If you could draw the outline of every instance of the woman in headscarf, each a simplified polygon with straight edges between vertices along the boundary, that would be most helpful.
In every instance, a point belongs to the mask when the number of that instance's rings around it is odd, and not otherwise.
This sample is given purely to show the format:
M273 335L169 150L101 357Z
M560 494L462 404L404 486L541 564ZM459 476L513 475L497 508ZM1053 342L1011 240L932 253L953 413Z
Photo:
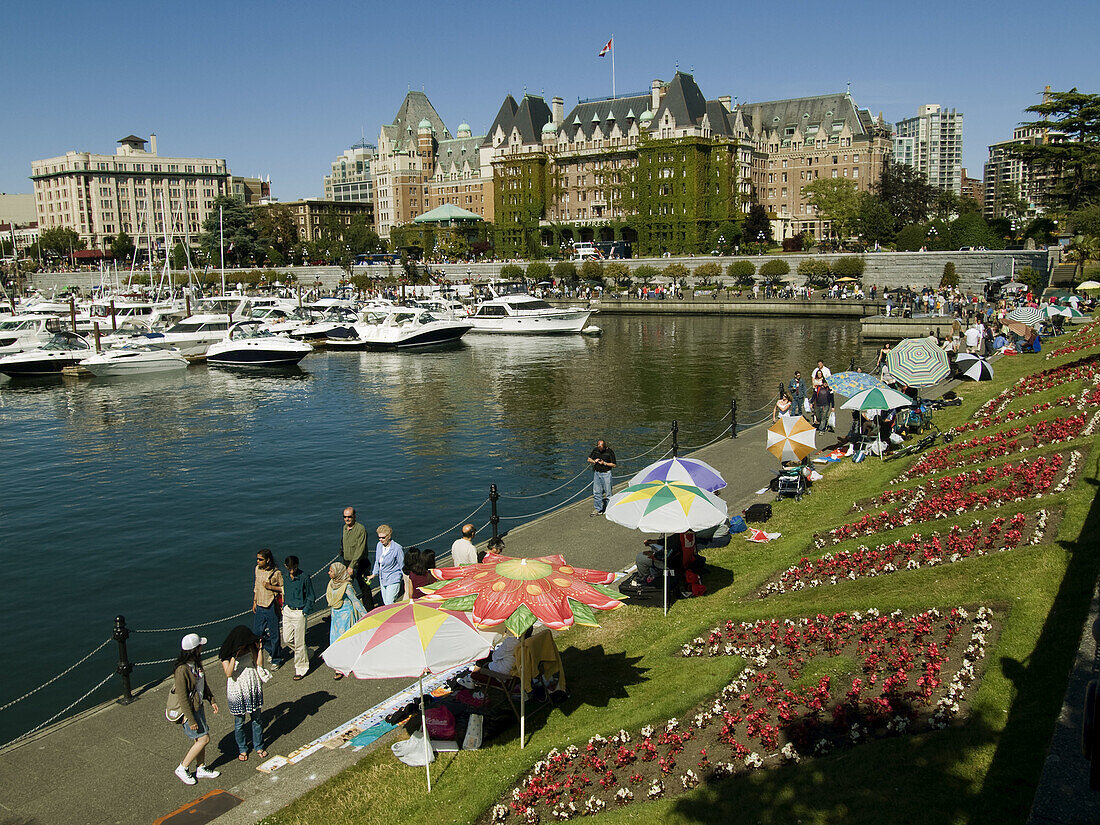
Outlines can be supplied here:
M239 761L247 761L249 750L245 727L251 726L252 747L260 758L266 758L268 754L264 747L262 716L263 695L260 671L263 667L264 655L260 637L249 628L239 624L228 635L220 650L219 655L227 680L227 705L234 719L234 731Z
M331 609L330 628L330 644L334 643L338 638L366 613L362 603L355 594L353 588L350 587L351 579L345 564L336 561L329 568L330 581L326 590L326 600ZM342 679L342 674L336 673L333 679L338 680Z

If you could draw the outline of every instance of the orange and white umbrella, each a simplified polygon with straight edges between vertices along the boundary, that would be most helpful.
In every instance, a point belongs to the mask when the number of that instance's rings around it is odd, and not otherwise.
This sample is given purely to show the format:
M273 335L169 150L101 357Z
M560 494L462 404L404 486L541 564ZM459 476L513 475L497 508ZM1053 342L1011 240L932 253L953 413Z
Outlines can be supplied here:
M767 449L781 461L800 461L816 450L816 431L813 425L801 416L784 415L767 430Z

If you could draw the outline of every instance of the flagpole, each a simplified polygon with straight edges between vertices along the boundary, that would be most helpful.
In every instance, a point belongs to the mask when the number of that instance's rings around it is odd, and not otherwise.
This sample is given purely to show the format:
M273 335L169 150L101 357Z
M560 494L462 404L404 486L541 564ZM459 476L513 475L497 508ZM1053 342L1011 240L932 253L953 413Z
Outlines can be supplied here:
M615 49L612 35L611 41L612 47L611 46L612 66L612 99L616 99L615 78Z

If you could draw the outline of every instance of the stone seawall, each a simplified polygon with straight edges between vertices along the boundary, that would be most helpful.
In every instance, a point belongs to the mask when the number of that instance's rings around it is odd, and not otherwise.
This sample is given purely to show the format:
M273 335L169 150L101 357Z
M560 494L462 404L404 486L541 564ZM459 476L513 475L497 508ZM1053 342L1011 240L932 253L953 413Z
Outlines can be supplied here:
M717 300L700 298L679 300L674 299L664 300L601 299L592 301L589 305L603 314L712 315L728 315L762 317L834 317L859 318L880 313L885 309L882 301L819 301L744 299ZM579 303L574 301L551 301L558 306Z

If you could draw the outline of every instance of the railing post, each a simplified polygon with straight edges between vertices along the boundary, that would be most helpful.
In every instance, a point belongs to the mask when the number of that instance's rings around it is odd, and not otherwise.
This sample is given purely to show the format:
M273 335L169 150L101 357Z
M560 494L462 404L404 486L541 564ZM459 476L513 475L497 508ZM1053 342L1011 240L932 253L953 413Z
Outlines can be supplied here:
M499 539L498 528L500 519L497 510L497 502L499 499L499 494L495 484L491 484L490 489L491 515L490 522L492 526L492 537L494 542Z
M855 371L855 361L854 357L855 356L851 357L850 362L849 371Z
M126 641L130 632L126 626L124 616L120 615L115 618L113 637L119 646L119 660L115 671L122 677L123 687L123 693L118 702L125 705L135 701L131 691L130 676L134 666L128 659Z
M672 436L672 451L673 457L677 457L679 448L678 439L678 421L673 419L671 432Z
M737 438L737 402L735 398L731 398L730 406L731 412L731 438Z

